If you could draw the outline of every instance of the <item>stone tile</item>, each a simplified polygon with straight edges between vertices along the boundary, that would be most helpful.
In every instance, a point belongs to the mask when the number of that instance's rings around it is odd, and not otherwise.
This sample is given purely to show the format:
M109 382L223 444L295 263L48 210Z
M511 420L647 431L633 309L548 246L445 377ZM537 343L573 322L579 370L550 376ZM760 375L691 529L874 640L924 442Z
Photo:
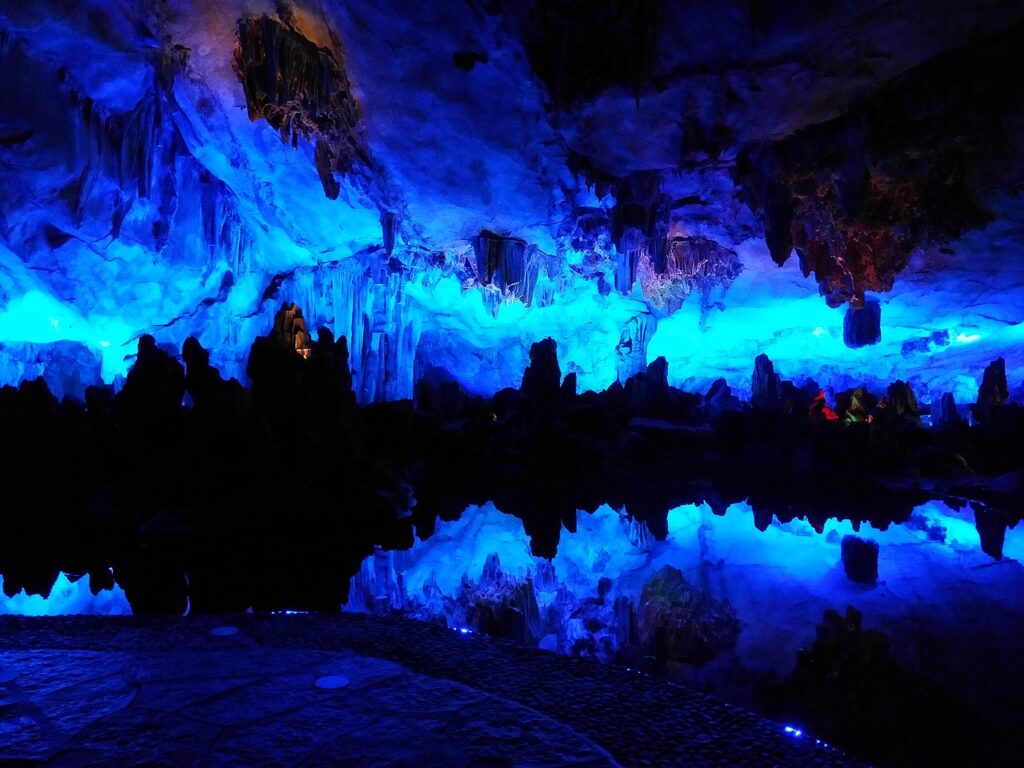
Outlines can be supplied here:
M64 744L63 750L79 750L94 757L87 764L91 766L183 766L197 764L209 750L219 731L217 726L184 718L177 715L136 708L130 708L97 720Z
M120 670L129 655L116 652L99 652L79 650L64 650L46 649L35 652L0 652L0 663L6 668L19 671L19 675L4 686L12 686L24 696L31 697L49 694L84 682L106 677Z
M307 759L321 746L333 740L347 737L354 732L365 728L371 719L363 713L335 709L312 703L288 713L265 720L225 728L214 744L204 763L210 766L226 766L267 764L296 765Z
M182 710L181 714L195 720L226 726L264 720L271 717L279 718L295 708L303 706L313 694L316 676L310 672L274 676L270 678L257 679L201 701Z
M34 696L31 701L45 716L52 730L66 737L71 735L96 720L120 711L130 706L136 697L137 688L118 671L108 676L81 681L40 696Z
M430 624L344 615L290 618L253 616L173 618L0 620L0 667L20 672L0 688L0 738L4 761L53 757L68 768L89 765L195 765L524 766L682 765L693 766L856 766L856 760L783 735L781 726L691 690L611 666L549 654L485 638L461 636ZM344 675L350 684L334 690L318 689L314 681L325 675ZM212 626L238 625L239 633L228 638L210 638Z
M238 676L201 678L191 677L180 679L158 679L137 683L138 692L135 701L137 706L158 711L175 712L197 704L205 700L252 682L256 678Z
M31 715L21 712L0 710L0 763L16 759L31 760L46 759L56 746L44 724Z

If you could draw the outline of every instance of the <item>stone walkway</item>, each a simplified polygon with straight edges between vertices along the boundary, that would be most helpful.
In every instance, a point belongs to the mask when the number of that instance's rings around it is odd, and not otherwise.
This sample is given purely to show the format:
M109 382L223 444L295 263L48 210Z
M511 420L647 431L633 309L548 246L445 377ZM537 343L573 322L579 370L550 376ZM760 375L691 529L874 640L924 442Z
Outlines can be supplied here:
M346 614L334 616L252 616L164 618L0 618L0 765L142 765L567 766L851 766L857 763L807 737L793 738L778 725L686 688L614 667L543 652L418 622Z

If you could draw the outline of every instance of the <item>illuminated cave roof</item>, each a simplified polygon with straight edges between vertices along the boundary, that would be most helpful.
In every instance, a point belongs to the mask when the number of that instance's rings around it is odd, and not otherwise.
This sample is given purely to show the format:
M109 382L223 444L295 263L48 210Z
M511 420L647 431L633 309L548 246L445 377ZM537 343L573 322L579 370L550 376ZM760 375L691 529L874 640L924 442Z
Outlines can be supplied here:
M441 369L474 391L492 391L516 381L532 342L551 335L583 388L604 388L623 370L621 345L646 343L649 360L664 354L674 383L700 385L720 375L744 388L757 353L767 352L788 377L813 376L830 387L907 378L929 395L946 389L970 399L987 361L1002 354L1014 389L1024 374L1024 209L1020 202L1024 108L1015 57L1024 33L1024 7L1002 2L636 2L557 0L425 3L304 0L297 2L51 2L7 2L0 10L0 56L7 74L0 98L0 362L6 382L30 375L88 379L90 353L107 379L123 373L141 333L175 346L194 333L228 373L243 374L248 347L283 301L297 301L309 320L348 337L360 399L409 396L413 377ZM881 307L881 327L845 334L844 317L865 307Z

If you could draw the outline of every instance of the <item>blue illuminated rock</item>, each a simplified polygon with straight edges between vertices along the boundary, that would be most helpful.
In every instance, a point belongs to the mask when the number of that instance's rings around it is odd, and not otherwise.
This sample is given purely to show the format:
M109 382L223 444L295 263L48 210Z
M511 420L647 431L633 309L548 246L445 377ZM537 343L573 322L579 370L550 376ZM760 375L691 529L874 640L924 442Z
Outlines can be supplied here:
M848 347L855 348L877 344L881 341L881 307L878 301L869 299L864 302L863 307L857 308L851 305L847 308L843 325L843 340Z
M66 396L84 400L86 387L101 380L102 357L83 343L67 341L58 341L41 344L10 342L0 342L0 383L13 383L42 376L55 396L60 399Z
M244 380L247 351L283 300L302 305L312 331L324 325L348 340L354 391L360 403L412 397L417 372L443 367L471 394L486 395L517 384L532 342L550 335L583 392L625 381L658 355L669 361L673 384L703 391L719 377L746 398L749 361L762 352L797 382L810 376L832 392L921 378L920 392L949 391L965 403L985 362L1002 354L1012 382L1024 372L1020 340L1022 207L998 176L1019 162L1002 126L1015 124L1014 34L1024 11L988 0L955 8L943 30L919 34L919 9L900 24L880 17L866 25L846 6L827 9L798 36L756 14L734 15L728 4L691 14L625 13L601 24L606 12L560 7L552 16L508 8L454 10L439 17L428 4L291 4L255 9L237 0L213 4L169 0L166 15L86 0L72 9L49 1L0 7L0 61L6 74L0 101L0 338L12 356L0 369L5 384L39 373L34 345L75 342L103 360L99 371L83 356L77 373L44 374L57 394L125 376L137 338L147 333L177 350L190 335L202 344L223 376ZM845 334L835 309L865 291L885 292L886 329L863 308ZM867 75L853 54L902 37L912 29L902 56L876 61ZM781 57L806 63L797 75L765 63ZM550 39L591 40L568 55ZM851 40L825 52L815 40ZM788 260L795 246L806 275ZM876 340L873 356L856 352Z

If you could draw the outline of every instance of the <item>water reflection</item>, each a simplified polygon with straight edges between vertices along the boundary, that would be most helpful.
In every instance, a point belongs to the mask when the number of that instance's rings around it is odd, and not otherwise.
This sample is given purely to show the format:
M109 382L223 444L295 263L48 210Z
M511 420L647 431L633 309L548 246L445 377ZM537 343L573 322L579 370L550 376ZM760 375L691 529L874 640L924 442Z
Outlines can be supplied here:
M1001 690L1019 690L1024 674L1014 654L1024 640L1024 538L1019 528L1007 531L1001 561L985 553L971 506L956 510L934 500L916 508L907 521L882 530L845 520L828 519L819 530L803 519L771 523L760 532L754 510L746 503L732 504L725 514L715 514L707 504L678 506L668 513L664 540L655 539L644 524L608 506L577 514L574 533L563 532L553 559L536 558L522 521L487 504L467 509L457 521L439 522L432 535L405 551L377 550L352 579L346 610L402 614L460 629L505 637L554 651L621 663L684 682L780 718L789 712L815 724L814 735L844 738L848 747L887 764L902 764L891 745L903 743L917 761L926 753L962 749L972 765L980 754L998 765L1000 750L986 740L1013 721ZM864 586L848 579L841 561L841 540L848 534L879 543L878 583ZM809 687L806 669L832 663L823 676L852 677L860 682L841 693L848 710ZM911 708L918 718L896 714L894 708ZM796 662L818 637L819 647ZM821 720L805 712L817 706Z

